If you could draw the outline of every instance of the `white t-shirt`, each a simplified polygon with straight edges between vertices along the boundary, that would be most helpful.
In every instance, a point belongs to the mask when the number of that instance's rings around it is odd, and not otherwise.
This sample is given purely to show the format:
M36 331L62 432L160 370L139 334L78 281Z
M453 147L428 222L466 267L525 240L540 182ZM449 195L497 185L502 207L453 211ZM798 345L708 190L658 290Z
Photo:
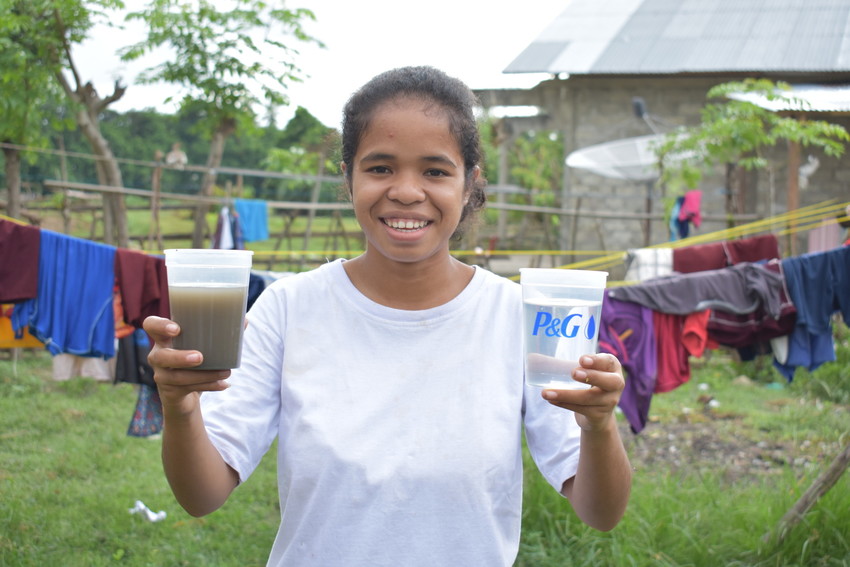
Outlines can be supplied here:
M556 490L576 472L580 431L571 412L554 407L541 398L539 389L523 385L520 285L478 268L471 282L457 297L440 307L418 311L392 309L369 300L352 285L339 260L309 272L277 280L262 293L249 313L241 367L233 372L228 391L202 395L202 409L209 436L226 461L245 482L277 435L279 439L277 459L281 522L269 560L269 566L399 566L512 565L518 551L522 485L521 435L524 417L528 445L543 475Z

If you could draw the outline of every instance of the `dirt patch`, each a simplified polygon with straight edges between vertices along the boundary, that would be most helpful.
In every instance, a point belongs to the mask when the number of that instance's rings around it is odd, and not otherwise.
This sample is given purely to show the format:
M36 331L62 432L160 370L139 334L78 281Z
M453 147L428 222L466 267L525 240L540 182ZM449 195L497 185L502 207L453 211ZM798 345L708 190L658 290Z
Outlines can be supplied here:
M761 477L780 473L790 467L801 472L821 462L819 452L807 442L800 443L767 439L769 433L763 432L764 439L754 439L745 432L742 419L731 414L710 415L699 414L682 414L677 420L665 423L652 422L638 435L634 435L626 425L620 429L633 466L638 470L663 468L671 473L693 473L710 472L732 482L757 475Z

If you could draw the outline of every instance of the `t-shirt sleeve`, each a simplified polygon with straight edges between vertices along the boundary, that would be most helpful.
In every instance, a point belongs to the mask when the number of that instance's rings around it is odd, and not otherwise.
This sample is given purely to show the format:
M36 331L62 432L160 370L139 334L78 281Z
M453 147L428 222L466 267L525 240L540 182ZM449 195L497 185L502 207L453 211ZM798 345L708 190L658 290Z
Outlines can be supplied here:
M560 493L564 482L576 474L578 466L581 430L576 422L574 412L554 406L542 398L541 389L533 386L525 385L524 402L524 418L527 446L534 461L543 476L552 487Z
M233 370L229 380L230 386L226 391L202 393L201 407L207 434L226 462L238 473L240 482L244 482L254 471L278 434L280 414L280 387L283 352L282 329L285 324L285 309L277 294L269 289L260 295L247 316L249 323L244 334L243 348L240 368Z

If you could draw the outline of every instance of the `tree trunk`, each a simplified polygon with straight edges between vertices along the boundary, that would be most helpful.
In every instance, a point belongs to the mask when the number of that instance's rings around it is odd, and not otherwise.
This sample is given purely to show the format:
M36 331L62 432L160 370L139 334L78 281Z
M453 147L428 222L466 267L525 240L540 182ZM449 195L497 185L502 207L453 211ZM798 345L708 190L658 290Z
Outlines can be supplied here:
M98 181L101 185L115 187L123 187L123 180L120 168L108 142L101 133L98 122L91 116L97 109L91 108L87 104L86 108L81 110L77 114L78 126L90 145L93 153L97 157L96 166ZM120 194L103 194L104 210L104 243L125 247L129 246L129 236L126 205L124 196Z
M726 165L724 178L725 182L725 210L727 218L727 228L733 228L732 216L734 213L734 195L735 191L734 182L734 174L736 165L732 163L727 163Z
M5 160L5 171L7 183L7 196L6 212L9 217L18 218L21 216L21 199L20 154L19 150L11 148L4 147L3 151Z
M116 80L111 94L105 97L100 96L91 82L83 83L74 62L67 36L67 31L58 10L54 10L56 32L63 46L64 62L57 52L52 52L53 63L64 67L71 72L74 82L73 86L63 72L57 71L54 76L68 97L82 107L76 114L77 126L89 143L95 157L98 180L101 185L123 188L123 181L119 165L106 139L100 129L98 117L110 104L122 98L127 89ZM103 194L104 212L104 242L124 247L129 246L129 233L125 200L123 194Z
M207 170L204 175L200 191L201 196L208 197L212 195L216 179L216 170L222 163L224 148L227 137L235 131L236 125L235 120L225 118L214 133L212 139L206 166ZM203 248L205 238L209 231L207 224L206 216L211 206L206 203L201 203L196 206L194 217L194 229L192 243L193 248Z
M147 246L149 250L163 250L162 241L162 236L159 217L160 209L160 200L162 171L162 164L163 154L160 150L156 150L154 158L156 165L152 173L151 186L152 191L151 208L151 224L149 230Z

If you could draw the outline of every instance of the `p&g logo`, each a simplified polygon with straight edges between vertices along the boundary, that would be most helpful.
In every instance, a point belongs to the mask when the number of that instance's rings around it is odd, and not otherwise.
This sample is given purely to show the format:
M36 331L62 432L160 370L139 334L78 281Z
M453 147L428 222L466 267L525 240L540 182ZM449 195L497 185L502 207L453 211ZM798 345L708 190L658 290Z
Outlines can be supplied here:
M585 316L581 314L570 314L562 319L554 317L551 313L544 311L539 311L536 316L532 333L533 336L537 336L539 332L543 331L547 337L575 338L581 329L587 339L592 340L596 331L596 322L594 316Z

